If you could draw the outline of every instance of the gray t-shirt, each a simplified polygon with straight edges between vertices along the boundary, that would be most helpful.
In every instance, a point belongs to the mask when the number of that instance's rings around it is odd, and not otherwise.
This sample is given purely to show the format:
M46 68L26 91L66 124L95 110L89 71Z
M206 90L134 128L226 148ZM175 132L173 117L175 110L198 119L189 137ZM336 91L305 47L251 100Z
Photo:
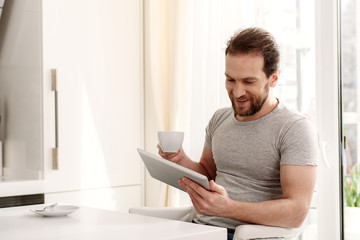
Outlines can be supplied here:
M216 166L216 177L215 182L225 188L230 198L237 201L248 202L258 202L282 198L282 193L280 181L280 165L317 165L318 161L319 147L319 142L317 131L309 119L297 112L291 110L286 107L280 102L276 108L270 113L263 117L253 121L245 122L240 122L235 119L233 108L226 108L216 111L209 123L206 130L205 148L211 149ZM225 227L234 229L237 226L244 223L231 219L202 215L198 214L196 221L202 223Z

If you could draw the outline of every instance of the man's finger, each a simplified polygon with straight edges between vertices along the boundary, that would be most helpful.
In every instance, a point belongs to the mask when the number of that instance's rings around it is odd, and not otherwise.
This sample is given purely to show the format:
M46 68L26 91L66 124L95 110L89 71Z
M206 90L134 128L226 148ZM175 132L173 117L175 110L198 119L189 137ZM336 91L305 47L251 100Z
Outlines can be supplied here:
M226 194L226 190L221 186L217 184L212 180L209 182L210 188L210 190L214 192L216 192L220 194Z
M208 194L209 194L209 191L207 190L197 183L188 178L184 177L182 180L184 184L192 188L197 194L203 198Z

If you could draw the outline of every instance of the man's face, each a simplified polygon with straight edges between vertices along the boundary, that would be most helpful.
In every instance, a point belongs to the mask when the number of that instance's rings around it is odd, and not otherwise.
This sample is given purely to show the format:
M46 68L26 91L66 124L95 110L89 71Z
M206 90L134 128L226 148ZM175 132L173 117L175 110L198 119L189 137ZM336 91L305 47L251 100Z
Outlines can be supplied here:
M226 55L226 67L225 71L226 79L226 87L236 116L238 120L245 121L256 119L256 116L260 114L263 107L266 103L268 99L270 86L274 83L271 80L272 76L268 78L263 70L264 62L263 56L259 54L251 53L250 54Z

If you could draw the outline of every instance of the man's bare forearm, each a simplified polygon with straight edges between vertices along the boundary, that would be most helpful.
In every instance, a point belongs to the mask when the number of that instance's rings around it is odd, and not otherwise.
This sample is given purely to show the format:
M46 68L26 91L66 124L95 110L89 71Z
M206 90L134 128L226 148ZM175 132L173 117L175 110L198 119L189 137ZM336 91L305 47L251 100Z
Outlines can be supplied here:
M301 201L297 201L289 199L280 199L278 200L271 200L263 202L256 203L240 202L232 201L227 211L224 216L230 218L244 222L249 222L257 224L282 227L289 228L295 228L301 226L308 213L309 205Z

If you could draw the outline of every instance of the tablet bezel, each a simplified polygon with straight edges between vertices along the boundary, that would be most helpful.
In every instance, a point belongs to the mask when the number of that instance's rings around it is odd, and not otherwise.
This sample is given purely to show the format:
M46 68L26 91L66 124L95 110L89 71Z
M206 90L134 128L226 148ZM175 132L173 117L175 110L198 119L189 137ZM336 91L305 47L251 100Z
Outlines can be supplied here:
M206 176L192 170L184 167L173 162L167 160L138 148L137 150L141 157L148 171L152 177L158 180L168 184L183 191L185 190L179 186L178 181L181 178L185 177L190 179L197 183L206 189L210 191L209 181Z

